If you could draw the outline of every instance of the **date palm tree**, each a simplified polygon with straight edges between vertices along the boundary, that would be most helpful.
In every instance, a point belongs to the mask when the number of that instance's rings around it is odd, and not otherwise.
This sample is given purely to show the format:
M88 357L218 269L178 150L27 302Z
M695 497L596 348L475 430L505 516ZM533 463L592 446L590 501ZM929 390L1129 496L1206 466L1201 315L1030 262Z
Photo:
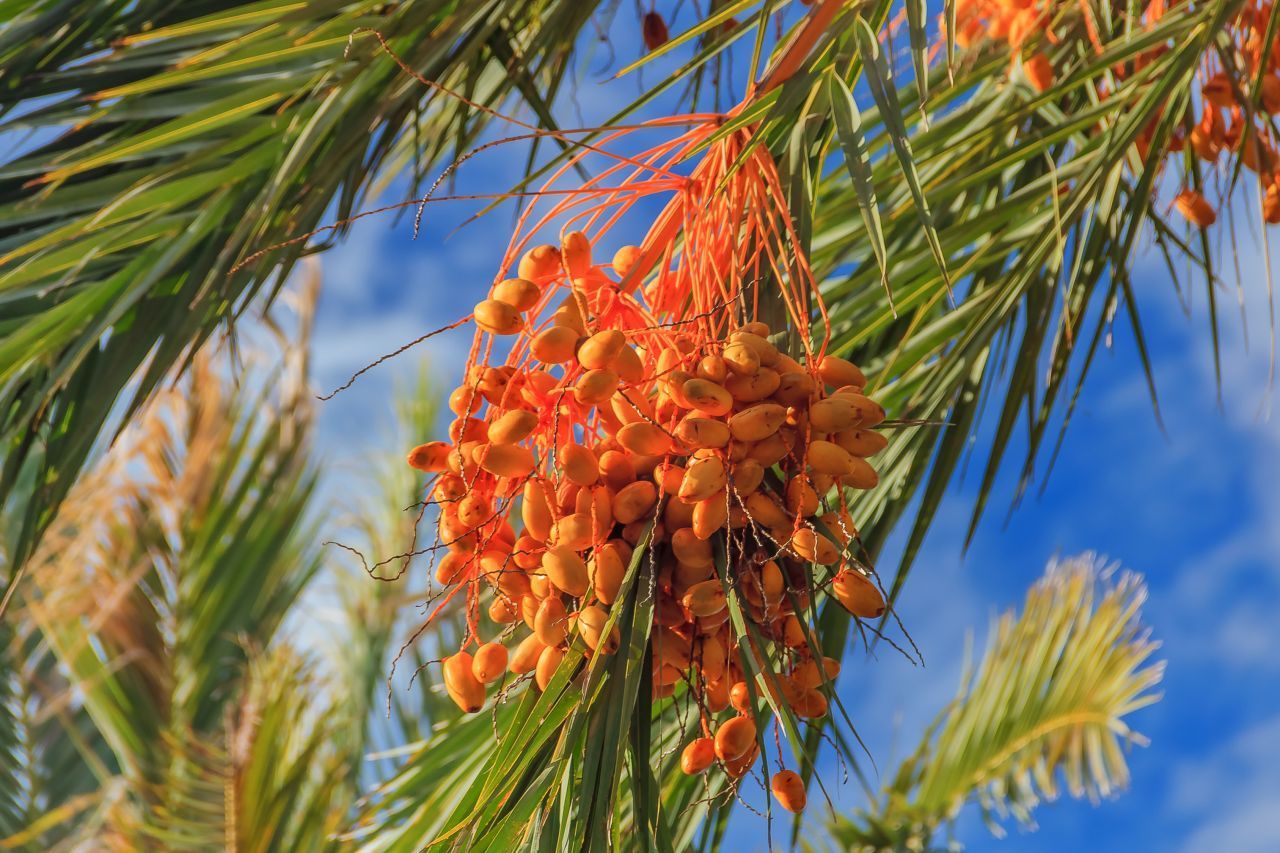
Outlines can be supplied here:
M15 600L35 609L46 589L38 581L63 506L104 444L143 411L176 369L197 370L200 347L279 290L300 256L326 247L378 187L403 174L417 186L446 159L466 157L499 109L523 109L547 153L529 155L530 179L597 136L556 132L558 95L597 28L627 11L618 2L406 0L402 2L36 2L0 6L0 107L10 139L24 132L0 172L0 495L13 522L0 615ZM896 436L879 465L881 485L858 504L854 518L870 561L900 521L910 528L901 565L880 567L895 598L964 452L980 434L984 469L972 524L981 518L1014 436L1025 430L1024 483L1072 415L1088 370L1118 316L1127 322L1145 360L1140 301L1129 277L1135 246L1150 240L1177 270L1185 260L1205 287L1216 340L1219 275L1206 232L1170 219L1157 198L1207 55L1235 61L1229 29L1246 0L1175 5L1148 26L1121 5L1099 0L1057 5L1024 46L1052 59L1053 78L1033 77L999 39L957 40L955 3L934 11L919 2L821 0L808 7L734 0L670 6L672 34L623 70L632 73L667 55L684 64L603 124L605 130L638 115L660 92L683 92L688 109L709 107L721 63L734 56L760 81L723 132L747 125L780 167L799 251L809 256L828 304L832 349L866 366L876 395L894 415ZM446 723L361 807L376 846L412 846L431 836L499 849L582 838L592 848L628 833L671 849L715 841L729 808L692 781L650 772L646 756L672 748L681 730L651 706L644 657L650 615L635 607L620 614L626 648L583 703L563 679L538 697L528 690L490 719ZM227 699L155 721L175 747L135 769L143 780L157 763L198 764L178 747L221 719ZM856 626L829 601L818 615L825 652L839 653ZM466 782L455 792L435 785L443 766ZM811 754L827 732L820 722L802 735ZM1270 55L1277 32L1273 17L1258 48ZM995 413L994 431L975 431L983 411ZM517 732L495 748L488 731ZM144 799L140 816L165 807Z
M94 846L115 849L416 849L435 837L491 745L494 724L510 724L514 714L460 721L428 669L412 695L384 692L383 678L410 593L329 560L328 594L315 597L320 519L308 449L309 408L297 375L251 372L249 386L285 389L268 397L219 373L217 361L203 352L180 385L149 402L131 430L82 480L61 507L8 627L0 699L0 841L6 849L41 850ZM973 801L989 819L1011 815L1026 823L1035 804L1064 788L1073 796L1104 797L1127 784L1123 747L1144 741L1126 723L1130 714L1154 701L1162 669L1138 617L1146 593L1141 581L1087 555L1054 564L1029 592L1022 614L1007 613L994 623L985 656L873 805L854 817L832 816L826 830L805 833L814 847L869 850L928 849L934 834ZM325 523L372 552L398 544L416 516L403 510L417 490L413 477L400 465L377 470L374 495L351 520ZM402 431L425 430L434 420L431 389L422 383L399 396ZM295 635L316 622L318 601L341 601L331 638L306 642ZM680 846L715 842L716 828L684 819ZM462 628L444 621L433 640L446 647ZM305 365L296 342L284 351L295 370Z
M258 292L271 297L301 254L322 250L349 226L323 231L319 241L287 241L358 212L375 188L404 173L418 187L436 163L469 150L497 108L518 100L542 128L554 128L555 103L584 45L626 10L616 3L421 0L332 2L87 3L41 0L0 7L0 131L15 142L0 174L0 448L0 499L28 483L11 549L20 572L59 503L93 453L215 329L232 326ZM827 3L822 34L797 55L794 35L806 17L776 4L735 0L700 13L686 5L681 30L623 71L636 71L661 55L687 60L611 120L619 124L664 91L684 92L689 108L707 105L720 63L736 52L758 73L789 52L795 61L787 82L759 95L746 115L788 176L793 218L832 307L833 347L869 366L890 409L909 422L881 473L885 484L861 518L872 553L918 493L922 495L897 591L983 408L999 412L974 523L1020 419L1029 425L1028 478L1060 409L1068 422L1087 370L1114 316L1125 317L1141 348L1140 303L1129 284L1127 259L1140 239L1151 239L1172 260L1184 255L1202 275L1211 307L1219 280L1207 242L1167 219L1154 198L1157 168L1175 139L1177 107L1190 99L1201 55L1229 50L1223 24L1240 14L1244 0L1179 6L1141 32L1105 4L1066 4L1052 13L1061 74L1043 93L1028 84L998 42L943 46L923 3L905 3L905 28L890 21L893 3ZM1161 44L1176 44L1124 79L1111 72ZM554 134L538 140L551 147L571 145ZM1086 29L1101 48L1081 51Z

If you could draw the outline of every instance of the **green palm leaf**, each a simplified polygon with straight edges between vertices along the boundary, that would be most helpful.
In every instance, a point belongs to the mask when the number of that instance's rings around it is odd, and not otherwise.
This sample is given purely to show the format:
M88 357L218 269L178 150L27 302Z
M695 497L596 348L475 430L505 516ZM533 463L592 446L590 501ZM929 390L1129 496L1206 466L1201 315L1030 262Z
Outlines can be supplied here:
M923 511L917 512L895 592L901 584L984 407L999 417L992 442L979 448L987 458L972 524L982 516L1011 437L1020 422L1028 424L1029 450L1022 464L1024 489L1033 475L1036 458L1054 436L1048 427L1064 406L1068 418L1097 346L1117 306L1122 306L1140 348L1144 351L1139 306L1128 284L1128 256L1149 222L1162 234L1184 230L1161 219L1151 194L1155 167L1133 174L1133 140L1156 118L1175 115L1194 83L1196 62L1238 4L1228 2L1180 8L1149 32L1126 32L1116 20L1102 56L1074 59L1055 87L1044 93L991 78L1003 74L1007 59L999 50L965 56L971 70L950 83L943 68L934 70L927 120L905 103L913 154L944 254L962 285L954 307L948 303L948 278L931 260L930 238L919 228L914 200L890 154L894 133L869 110L860 123L872 171L869 180L852 180L844 171L833 171L818 190L813 242L814 265L825 274L834 348L864 363L891 413L951 426L904 428L896 436L881 471L883 486L860 509L869 542L881 541L917 490L924 489ZM1166 41L1178 46L1142 72L1113 85L1102 108L1097 105L1110 67ZM1151 147L1153 165L1165 149L1173 126L1165 121ZM879 227L861 228L870 198L880 200ZM1179 248L1206 270L1210 262L1188 243ZM892 301L877 287L884 278L892 283ZM888 269L881 269L881 242L887 247Z
M613 614L623 642L616 655L597 655L579 667L585 647L578 640L545 690L534 690L525 678L502 684L506 699L478 715L447 719L430 736L399 751L405 758L397 772L371 792L350 837L365 851L437 849L501 850L537 848L540 844L579 844L590 850L634 846L664 850L714 849L736 797L724 773L690 777L679 770L679 751L699 729L698 715L683 687L667 700L651 700L649 642L654 601L642 594L654 569L645 550L639 547L628 570ZM762 731L769 712L760 711Z
M25 788L20 770L23 759L20 751L24 738L17 659L17 651L12 628L6 623L0 623L0 837L8 836L18 831L23 824L26 813Z
M0 167L0 433L3 450L0 496L7 497L32 465L38 487L25 502L22 527L11 548L15 566L24 562L106 426L127 421L167 373L219 327L236 319L256 292L273 293L306 247L300 242L263 255L233 274L237 260L355 212L378 175L411 166L417 177L449 151L469 146L490 116L456 100L436 95L402 72L369 35L351 38L357 29L376 28L412 69L481 103L496 107L516 90L544 120L566 68L569 49L595 4L428 1L295 3L284 0L182 4L142 2L71 3L43 0L0 7L0 134L32 134Z

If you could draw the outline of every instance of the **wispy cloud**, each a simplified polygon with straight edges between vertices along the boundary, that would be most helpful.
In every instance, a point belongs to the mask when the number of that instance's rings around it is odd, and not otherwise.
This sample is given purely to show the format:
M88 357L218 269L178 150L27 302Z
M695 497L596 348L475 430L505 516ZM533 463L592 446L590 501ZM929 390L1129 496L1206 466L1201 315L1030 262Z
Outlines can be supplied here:
M1276 813L1280 798L1280 776L1275 769L1280 766L1280 714L1245 730L1206 756L1183 761L1174 775L1164 818L1175 825L1186 825L1188 815L1197 817L1180 848L1187 853L1218 853L1222 851L1271 851L1280 849L1280 816Z

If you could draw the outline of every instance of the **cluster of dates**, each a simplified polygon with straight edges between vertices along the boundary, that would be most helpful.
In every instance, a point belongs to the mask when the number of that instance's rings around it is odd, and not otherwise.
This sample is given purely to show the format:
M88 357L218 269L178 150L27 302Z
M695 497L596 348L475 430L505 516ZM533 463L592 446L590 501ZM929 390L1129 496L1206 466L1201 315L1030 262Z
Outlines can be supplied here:
M409 465L434 476L430 494L440 507L437 582L466 596L469 617L484 605L498 635L482 642L480 619L472 618L467 648L444 660L445 685L458 706L471 713L484 707L488 686L511 674L531 677L542 690L570 655L613 654L621 643L613 610L625 596L654 596L651 638L653 695L667 698L684 686L701 711L704 736L687 745L680 762L687 773L700 773L718 761L731 776L745 775L758 753L754 706L769 700L806 719L824 716L838 662L821 656L811 620L815 595L830 595L857 617L881 616L885 598L850 553L857 536L844 497L849 489L873 488L878 476L867 459L885 447L883 409L863 393L867 381L855 364L832 355L813 354L802 363L776 348L765 323L689 318L658 322L646 306L660 296L642 289L641 249L624 246L608 264L596 264L586 235L570 231L558 246L540 245L523 254L515 278L499 281L473 312L487 345L448 402L455 415L446 439L422 444L409 452ZM784 777L773 785L783 805L803 808L803 789ZM778 668L751 679L741 651L746 646ZM493 353L495 340L511 344L501 361Z

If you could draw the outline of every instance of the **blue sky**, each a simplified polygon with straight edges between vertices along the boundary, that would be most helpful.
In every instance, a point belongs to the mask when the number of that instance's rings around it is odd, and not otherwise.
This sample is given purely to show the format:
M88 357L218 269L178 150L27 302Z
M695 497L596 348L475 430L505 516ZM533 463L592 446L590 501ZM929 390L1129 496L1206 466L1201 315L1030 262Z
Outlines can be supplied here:
M1053 475L1042 496L1030 495L1005 523L1016 469L998 483L990 510L968 552L961 550L979 472L952 487L903 597L900 611L927 660L922 669L891 653L847 664L840 687L881 769L892 767L956 688L966 633L983 637L990 617L1019 602L1052 557L1094 551L1146 576L1152 594L1143 614L1168 662L1163 701L1130 720L1153 744L1131 752L1132 788L1100 806L1065 801L1041 808L1034 835L1011 826L1008 838L996 841L976 820L962 820L958 836L971 850L1259 850L1280 849L1280 630L1280 490L1280 425L1262 416L1267 396L1267 307L1261 254L1246 235L1240 243L1251 351L1246 352L1231 294L1224 294L1222 408L1218 405L1203 291L1197 292L1185 317L1160 259L1140 251L1134 271L1167 430L1159 431L1127 326L1118 323L1113 347L1097 360ZM323 256L324 286L315 341L316 384L326 391L378 356L469 311L491 281L511 220L505 211L448 236L474 205L433 206L419 240L411 241L409 216L395 224L393 216L364 219L341 245ZM339 478L360 466L368 453L402 454L404 448L386 445L394 416L388 398L395 381L413 376L424 358L443 389L456 382L471 337L462 331L433 339L320 407L320 447ZM462 169L461 191L503 190L521 173L524 150L514 148L485 154ZM636 93L636 80L604 84L590 70L567 114L598 120ZM731 832L735 849L763 849L759 824L744 815ZM841 806L861 805L858 791L850 786ZM403 197L408 189L396 184L381 201ZM625 60L636 48L620 42L617 53Z

